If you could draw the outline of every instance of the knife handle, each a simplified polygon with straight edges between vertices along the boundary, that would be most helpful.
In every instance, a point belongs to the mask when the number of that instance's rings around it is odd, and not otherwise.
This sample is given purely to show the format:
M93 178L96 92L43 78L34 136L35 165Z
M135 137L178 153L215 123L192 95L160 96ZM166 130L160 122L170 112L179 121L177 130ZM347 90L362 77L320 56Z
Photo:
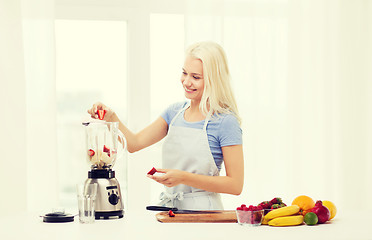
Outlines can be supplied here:
M179 209L177 208L166 207L160 206L147 206L146 209L152 211L170 211L168 210L176 211Z

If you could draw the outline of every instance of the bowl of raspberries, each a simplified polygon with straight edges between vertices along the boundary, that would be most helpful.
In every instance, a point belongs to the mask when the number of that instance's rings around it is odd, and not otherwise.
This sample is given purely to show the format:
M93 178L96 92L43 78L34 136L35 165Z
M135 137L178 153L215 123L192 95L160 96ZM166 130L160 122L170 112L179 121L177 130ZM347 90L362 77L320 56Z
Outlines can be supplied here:
M236 212L238 223L241 225L253 226L257 226L261 225L263 219L264 213L264 209L260 206L255 206L251 205L248 207L244 204L243 204L239 207L237 207Z

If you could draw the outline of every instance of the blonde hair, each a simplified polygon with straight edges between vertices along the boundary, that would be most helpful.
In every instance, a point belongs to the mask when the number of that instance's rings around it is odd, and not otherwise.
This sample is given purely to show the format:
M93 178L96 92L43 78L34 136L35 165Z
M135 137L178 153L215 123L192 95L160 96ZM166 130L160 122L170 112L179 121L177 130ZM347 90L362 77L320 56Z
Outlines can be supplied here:
M202 113L206 116L209 112L217 115L222 113L233 114L237 119L240 125L241 121L238 111L236 102L230 84L230 74L227 62L226 54L221 46L214 42L199 42L193 44L187 48L186 55L201 60L203 65L204 90L199 107ZM207 110L209 105L209 111Z

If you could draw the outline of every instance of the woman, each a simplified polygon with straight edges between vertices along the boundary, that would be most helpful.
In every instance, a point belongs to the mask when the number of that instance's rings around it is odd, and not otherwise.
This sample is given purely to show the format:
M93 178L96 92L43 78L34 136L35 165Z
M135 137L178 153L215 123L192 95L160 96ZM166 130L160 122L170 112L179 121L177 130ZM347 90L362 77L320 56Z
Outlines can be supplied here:
M189 101L174 104L164 111L158 119L138 133L134 133L124 126L115 113L102 103L96 103L88 112L94 118L98 118L97 110L106 110L105 121L119 122L119 128L127 139L128 151L132 153L138 151L155 143L166 137L163 146L163 169L156 169L164 175L158 176L148 175L148 177L164 185L166 190L161 195L160 205L175 207L182 209L201 209L222 210L223 208L219 193L239 195L243 189L244 175L242 140L242 133L237 108L230 84L230 76L225 54L221 46L213 42L202 42L191 45L187 50L181 78L181 83L185 91L185 96ZM226 176L218 176L223 161L226 171Z

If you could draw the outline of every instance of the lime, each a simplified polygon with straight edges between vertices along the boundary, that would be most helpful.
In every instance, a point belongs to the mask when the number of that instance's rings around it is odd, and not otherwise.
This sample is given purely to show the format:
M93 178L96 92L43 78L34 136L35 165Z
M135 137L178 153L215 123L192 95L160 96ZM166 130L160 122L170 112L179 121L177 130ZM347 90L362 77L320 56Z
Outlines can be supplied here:
M308 225L314 225L318 223L318 218L316 214L312 212L308 212L308 214L307 212L304 218L304 222Z

